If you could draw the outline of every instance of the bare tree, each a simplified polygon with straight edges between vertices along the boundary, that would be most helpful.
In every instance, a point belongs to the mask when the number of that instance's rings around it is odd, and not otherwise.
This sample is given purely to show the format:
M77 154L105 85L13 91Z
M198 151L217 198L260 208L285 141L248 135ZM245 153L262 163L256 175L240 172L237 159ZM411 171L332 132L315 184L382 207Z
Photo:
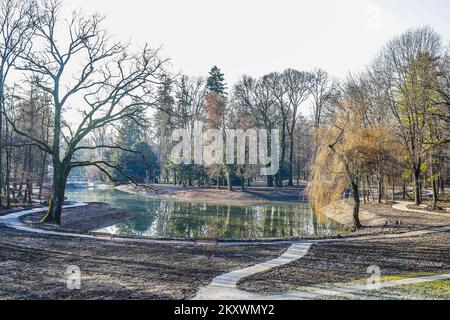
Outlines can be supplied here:
M329 117L333 112L334 102L336 101L338 94L338 90L336 81L330 77L330 75L325 71L321 69L315 69L312 73L310 91L311 96L313 99L313 103L312 105L313 109L314 125L317 130L324 120L324 117Z
M312 77L310 73L297 71L292 69L288 69L283 74L283 80L287 89L288 104L289 110L289 122L287 127L287 131L289 135L290 144L289 153L289 179L288 186L294 186L293 177L294 149L294 134L299 118L301 105L308 99L309 95Z
M27 80L52 98L53 110L53 140L50 145L38 137L31 136L17 128L14 122L10 122L14 129L51 155L53 164L53 195L51 199L49 209L42 222L54 221L59 224L64 200L66 182L70 171L74 168L92 166L109 175L108 169L115 166L105 160L87 161L74 161L74 155L80 150L104 148L118 148L118 146L83 146L83 141L94 130L116 123L125 118L131 118L140 121L140 117L148 107L156 106L153 89L155 84L159 84L162 68L165 61L158 58L158 51L145 46L138 54L130 53L130 47L113 41L101 27L103 17L96 15L88 17L75 12L67 23L59 21L60 2L56 1L43 1L39 2L38 10L40 19L33 25L35 32L34 43L40 44L20 55L21 63L16 67L26 73ZM70 123L63 115L76 103L80 121L76 123Z
M428 27L415 29L411 29L400 36L390 41L381 53L372 67L372 75L379 88L386 94L389 107L396 120L399 134L408 153L408 163L414 179L415 201L417 205L422 202L421 189L422 164L423 166L427 147L425 139L428 124L425 115L430 113L432 104L430 91L424 83L431 79L436 70L433 66L442 54L441 37Z
M280 163L281 163L280 170L275 177L275 183L278 188L283 186L283 181L287 150L287 144L286 140L287 134L287 130L289 119L289 102L287 94L288 94L288 88L283 80L284 75L278 72L274 72L267 75L266 78L272 92L274 99L274 103L277 109L277 112L280 118L279 124L281 128L281 137L280 148L281 146Z
M17 58L25 49L29 42L31 32L30 25L30 12L32 5L31 1L11 0L4 0L0 2L0 91L0 190L3 186L4 179L3 168L3 133L3 120L5 109L5 89L7 78L13 65ZM0 191L0 206L2 203L2 195Z
M279 118L277 115L276 99L274 95L271 86L270 78L266 76L258 80L248 76L243 76L240 81L236 85L234 91L234 95L241 105L248 109L253 116L257 126L263 126L265 129L270 130L274 129L279 122ZM267 176L267 187L273 187L274 185L273 180L274 176Z

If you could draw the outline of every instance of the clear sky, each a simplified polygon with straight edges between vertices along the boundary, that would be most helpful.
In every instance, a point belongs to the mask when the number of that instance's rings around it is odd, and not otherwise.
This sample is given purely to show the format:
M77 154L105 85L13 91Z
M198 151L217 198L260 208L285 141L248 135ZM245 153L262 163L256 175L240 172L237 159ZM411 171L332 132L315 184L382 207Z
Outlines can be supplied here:
M124 1L98 0L62 0L70 8L80 8L86 13L98 12L107 15L106 27L121 39L143 44L147 42L153 47L163 46L163 54L171 59L173 72L180 71L193 76L205 75L213 65L218 65L226 75L227 81L231 84L242 74L257 76L273 71L281 71L289 67L305 70L321 67L338 77L345 77L349 71L358 71L371 61L384 42L412 26L430 25L444 37L445 41L450 40L450 0L257 0L128 0Z

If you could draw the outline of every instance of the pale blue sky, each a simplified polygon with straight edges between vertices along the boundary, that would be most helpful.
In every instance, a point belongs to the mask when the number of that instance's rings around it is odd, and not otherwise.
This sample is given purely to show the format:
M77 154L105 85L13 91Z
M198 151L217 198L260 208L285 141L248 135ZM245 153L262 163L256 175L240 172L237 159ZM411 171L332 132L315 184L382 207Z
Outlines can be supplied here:
M446 42L450 37L450 0L317 0L313 1L295 0L131 0L124 1L92 0L62 0L68 6L81 8L88 13L95 11L108 15L107 28L121 39L142 43L148 42L155 47L163 45L165 55L171 58L174 71L181 71L191 75L205 75L213 64L222 67L229 83L233 82L243 73L257 76L265 73L290 67L307 70L317 67L322 67L338 77L344 77L350 71L358 71L369 63L381 46L394 35L414 26L430 25L444 37Z

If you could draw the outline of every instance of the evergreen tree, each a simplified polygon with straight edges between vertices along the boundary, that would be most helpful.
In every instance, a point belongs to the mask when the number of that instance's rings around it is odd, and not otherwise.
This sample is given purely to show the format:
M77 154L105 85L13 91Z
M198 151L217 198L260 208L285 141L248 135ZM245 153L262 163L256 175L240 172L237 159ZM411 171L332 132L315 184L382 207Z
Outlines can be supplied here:
M165 75L163 82L158 89L158 111L156 112L154 120L158 138L159 148L158 152L162 173L163 179L168 183L169 171L169 159L171 150L170 145L170 137L175 127L175 123L173 115L175 114L175 100L173 96L173 80L169 77Z
M214 66L209 73L209 76L207 80L207 87L210 92L214 92L218 94L223 97L227 95L226 91L227 89L225 81L224 75L221 71L217 66Z
M134 182L143 183L150 183L155 182L159 174L160 169L158 163L158 159L151 146L145 142L136 142L131 148L137 152L120 151L118 156L117 161L126 177L123 177L122 173L118 171L115 172L115 176L118 180L122 180L125 178L131 178Z

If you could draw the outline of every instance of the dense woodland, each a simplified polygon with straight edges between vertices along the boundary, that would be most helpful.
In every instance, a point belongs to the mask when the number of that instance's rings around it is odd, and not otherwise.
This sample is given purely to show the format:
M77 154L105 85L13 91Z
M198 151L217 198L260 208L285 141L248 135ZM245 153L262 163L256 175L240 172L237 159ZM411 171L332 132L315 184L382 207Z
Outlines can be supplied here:
M339 80L320 68L313 70L281 70L256 78L244 74L236 84L226 83L226 72L215 66L202 79L169 71L168 59L162 57L158 50L118 42L102 28L103 16L88 16L75 12L69 21L62 19L60 2L47 0L35 1L2 0L0 11L0 149L0 204L8 207L18 202L32 202L32 195L40 199L48 188L51 192L50 209L43 221L59 221L68 177L86 177L91 180L141 184L170 183L185 186L247 189L254 181L264 179L269 188L291 187L308 182L309 195L313 206L321 207L342 197L350 189L355 203L355 227L360 227L358 216L360 201L387 201L397 197L413 199L419 205L423 200L422 190L432 190L434 206L445 199L445 189L449 184L450 84L450 48L443 38L428 27L412 29L394 38L383 47L366 70ZM280 129L280 171L276 176L261 177L256 165L175 165L171 156L171 133L178 128L193 130L196 121L202 121L207 128L247 130L251 128Z

